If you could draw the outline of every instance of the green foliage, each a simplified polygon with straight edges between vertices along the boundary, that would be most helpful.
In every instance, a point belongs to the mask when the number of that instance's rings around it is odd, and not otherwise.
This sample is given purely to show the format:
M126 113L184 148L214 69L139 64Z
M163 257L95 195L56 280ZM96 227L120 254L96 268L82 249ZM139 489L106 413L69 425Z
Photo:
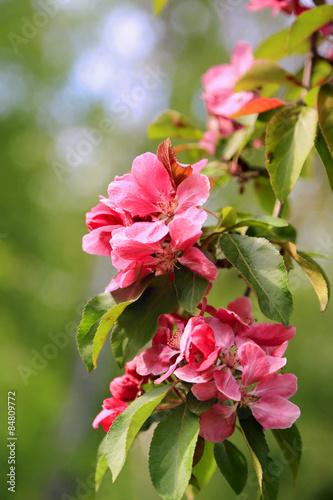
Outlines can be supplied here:
M114 302L110 293L102 293L94 297L88 302L84 308L81 322L77 331L77 343L80 355L84 362L89 373L94 368L93 357L93 344L96 333L97 323L108 310L113 306Z
M192 466L194 453L199 431L199 418L195 415L187 408L186 404L183 404L170 411L169 415L158 425L154 433L151 443L149 457L149 467L151 479L155 488L164 500L180 500L183 495L191 477Z
M155 277L155 278L137 301L127 307L123 313L119 318L113 330L111 338L112 351L117 362L123 368L125 363L133 358L141 348L142 348L149 342L156 332L158 317L162 314L171 312L177 307L177 299L174 284L170 282L168 275Z
M325 168L329 181L332 190L333 192L333 158L331 150L330 150L321 130L319 126L318 127L317 133L315 141L315 147L320 158Z
M193 467L192 472L196 478L201 489L209 482L213 475L216 469L216 463L214 455L214 443L209 442L205 441L204 451L201 460Z
M115 481L121 470L125 462L128 451L134 439L147 419L172 387L172 384L167 384L154 389L144 394L132 402L115 420L112 424L108 433L105 448L107 462L112 474L112 480Z
M220 239L220 246L226 257L239 272L257 297L260 309L268 318L282 323L288 327L292 311L292 298L288 287L287 278L287 274L282 257L273 245L263 238L255 238L243 235L229 234L223 234Z
M281 244L282 248L289 253L302 269L305 273L309 279L318 297L320 305L320 310L324 312L328 304L330 296L330 287L328 279L325 273L319 264L312 259L310 255L309 255L304 252L297 251L295 244L289 242L287 243Z
M215 460L221 472L224 476L233 490L238 495L241 493L245 486L247 480L248 468L246 458L240 450L228 440L224 440L223 442L215 444L214 449Z
M285 108L274 116L267 127L266 146L267 168L269 172L272 185L278 199L284 204L287 197L294 187L300 174L305 161L313 146L316 135L317 117L317 113L314 109L307 107L297 107L293 108Z
M279 487L279 481L278 468L270 456L270 451L267 444L261 425L256 421L252 415L244 414L244 416L240 410L239 415L239 422L243 436L248 446L258 481L262 497L262 500L276 500L278 495Z
M106 293L95 296L88 302L84 309L82 319L78 328L77 341L80 354L89 372L96 368L97 359L102 348L110 331L119 317L128 305L137 300L151 281L152 277L151 275L125 288L112 294Z
M207 280L200 275L186 267L179 265L174 271L174 281L179 304L188 312L193 312L200 302L209 284Z
M288 226L288 222L283 219L267 215L263 215L261 216L255 216L247 217L243 219L231 227L233 229L244 227L253 227L253 226L261 228L267 228L271 227L280 228Z
M292 53L297 46L321 27L329 22L333 21L333 6L326 5L317 7L304 12L297 17L290 29L288 44L288 52Z
M295 482L297 477L301 459L302 455L302 442L300 434L296 424L293 424L293 426L289 428L285 429L273 429L272 432L280 447L290 468L292 474Z
M108 469L108 466L105 452L105 448L106 440L107 436L104 436L104 437L100 444L98 448L97 455L96 463L95 478L95 488L96 492L98 491L101 484L104 476Z
M324 165L329 179L332 190L333 190L333 85L327 84L320 88L318 96L318 107L319 125L315 143L316 149Z
M187 395L186 402L188 409L193 413L199 415L203 412L206 411L211 408L215 403L216 405L217 400L216 398L212 398L208 400L202 401L198 400L192 392L193 391L189 391Z
M247 72L242 75L236 84L234 91L240 91L251 90L268 85L274 84L285 85L300 86L301 84L296 78L295 76L289 73L274 62L269 60L264 61L259 61L250 68Z
M289 55L288 52L289 28L286 28L272 35L265 39L255 51L255 57L258 59L263 59L278 60L283 58ZM309 48L309 40L303 40L298 44L293 46L293 52L299 53L303 54L307 52Z
M153 123L151 123L148 129L148 135L149 139L161 139L165 140L166 137L185 139L199 140L203 137L203 132L193 126L189 118L174 110L167 110L158 116Z

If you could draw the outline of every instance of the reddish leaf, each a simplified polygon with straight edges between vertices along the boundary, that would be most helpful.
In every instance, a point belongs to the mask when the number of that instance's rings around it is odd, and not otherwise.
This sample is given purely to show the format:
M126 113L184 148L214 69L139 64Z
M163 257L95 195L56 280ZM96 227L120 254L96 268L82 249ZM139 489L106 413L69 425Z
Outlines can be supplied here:
M286 103L277 98L273 98L261 97L263 98L258 98L250 102L244 106L237 112L230 116L231 118L235 118L256 113L261 113L282 106Z
M157 156L159 160L165 167L169 173L171 179L175 187L176 187L186 178L190 176L193 172L192 166L188 165L183 166L179 164L174 150L172 146L170 138L159 144L157 151Z

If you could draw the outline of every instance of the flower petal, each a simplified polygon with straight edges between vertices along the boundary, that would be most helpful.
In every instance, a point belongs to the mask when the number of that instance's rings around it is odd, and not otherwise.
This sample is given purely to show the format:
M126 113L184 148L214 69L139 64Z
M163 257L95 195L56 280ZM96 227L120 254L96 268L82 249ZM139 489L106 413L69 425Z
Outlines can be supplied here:
M262 396L259 401L251 405L253 415L258 422L262 425L264 430L271 429L283 429L291 427L295 421L300 417L300 410L297 406L281 396L276 395L274 396Z
M220 442L228 438L234 433L236 417L235 407L232 407L221 404L217 404L200 415L200 429L199 434L208 441L213 442Z

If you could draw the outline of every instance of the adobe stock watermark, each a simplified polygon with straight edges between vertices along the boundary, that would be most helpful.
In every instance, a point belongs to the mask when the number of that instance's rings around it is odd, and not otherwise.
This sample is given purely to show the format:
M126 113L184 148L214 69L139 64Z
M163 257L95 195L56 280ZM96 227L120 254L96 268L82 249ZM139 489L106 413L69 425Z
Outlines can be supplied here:
M20 48L23 44L24 46L38 34L39 30L45 27L49 23L50 19L56 16L60 10L60 6L67 4L69 0L39 0L38 4L41 10L37 10L30 19L25 16L21 18L21 22L20 33L12 32L7 33L7 37L13 49L16 54L20 52Z
M34 349L30 350L32 356L29 365L25 365L21 364L16 367L25 385L27 386L31 377L35 377L47 367L49 362L57 357L59 353L65 349L76 333L77 325L75 322L69 322L65 327L63 332L59 332L55 334L51 333L47 335L49 342L45 343L40 350Z
M86 476L85 481L78 477L75 480L75 490L73 494L63 493L61 496L61 500L87 500L91 498L91 496L95 491L95 472L91 472ZM104 474L104 478L111 477L111 472L109 467ZM97 463L92 462L93 471Z
M266 484L270 484L276 480L276 476L280 476L286 467L290 467L294 463L297 461L297 456L307 448L305 448L300 446L300 445L295 438L291 444L285 440L281 442L285 448L289 453L289 459L285 456L282 450L280 452L278 458L274 458L274 459L268 466L266 470L265 479ZM248 477L247 481L247 485L251 488L258 488L258 479L256 473L253 471ZM237 495L237 500L251 500L252 496L250 497L247 492L242 492L238 497Z
M242 7L244 4L244 0L215 0L213 3L218 16L221 21L224 20L224 17L226 13L231 12L236 8L238 7Z
M122 94L112 102L111 109L114 116L112 120L108 118L103 118L99 123L97 128L87 128L83 129L77 142L74 147L68 144L64 149L64 162L53 160L51 166L59 182L63 182L65 175L74 170L82 164L84 160L90 156L96 148L100 147L105 139L105 137L110 135L116 128L116 124L127 119L130 115L132 110L137 109L148 97L150 92L156 90L169 75L158 66L154 67L146 66L141 77L141 82L133 87L129 92Z

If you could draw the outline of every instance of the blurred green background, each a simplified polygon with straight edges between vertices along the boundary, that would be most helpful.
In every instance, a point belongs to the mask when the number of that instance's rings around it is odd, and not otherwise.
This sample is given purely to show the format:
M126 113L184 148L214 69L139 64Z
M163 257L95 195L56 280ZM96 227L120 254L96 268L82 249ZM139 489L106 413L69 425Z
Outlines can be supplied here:
M7 473L6 422L7 391L16 391L17 421L16 500L23 500L133 500L151 500L159 498L150 484L147 462L149 436L142 433L133 446L126 466L115 484L106 479L98 493L94 494L93 483L96 449L103 436L103 430L93 430L91 424L108 392L108 383L118 372L107 344L104 348L96 370L88 376L76 350L75 329L83 304L109 282L114 272L108 258L85 255L81 249L81 237L86 233L84 213L97 203L99 194L106 194L107 186L114 176L128 172L135 156L149 150L155 152L157 143L146 140L146 127L158 112L171 107L191 116L198 126L205 127L206 114L200 95L200 76L212 65L228 60L228 54L238 40L245 39L256 45L262 38L286 25L287 19L282 15L272 19L268 10L252 15L245 10L245 1L219 2L194 0L172 1L160 18L153 17L149 0L123 2L112 0L50 0L12 1L0 0L0 84L1 200L0 251L1 390L0 441L1 471L0 499L10 498L5 479ZM332 303L325 314L321 314L315 294L306 280L297 270L292 270L289 282L295 298L293 323L297 328L297 335L288 348L288 370L297 374L300 388L293 400L303 410L299 425L304 443L304 455L296 492L287 469L282 470L281 499L325 500L333 497L332 451L333 371ZM301 179L291 196L290 221L299 229L299 242L301 249L333 255L332 199L322 167L316 164L314 179ZM211 208L233 204L240 210L260 211L255 202L251 184L240 197L237 185L230 184L212 195ZM244 291L244 285L233 271L224 271L213 289L211 301L215 306L224 306ZM217 471L210 485L198 495L198 499L237 498ZM247 490L249 500L257 498L252 472ZM297 69L302 60L292 59L284 63L291 69ZM329 260L322 264L332 279L333 270ZM255 317L264 319L255 305ZM277 459L280 453L272 444Z

